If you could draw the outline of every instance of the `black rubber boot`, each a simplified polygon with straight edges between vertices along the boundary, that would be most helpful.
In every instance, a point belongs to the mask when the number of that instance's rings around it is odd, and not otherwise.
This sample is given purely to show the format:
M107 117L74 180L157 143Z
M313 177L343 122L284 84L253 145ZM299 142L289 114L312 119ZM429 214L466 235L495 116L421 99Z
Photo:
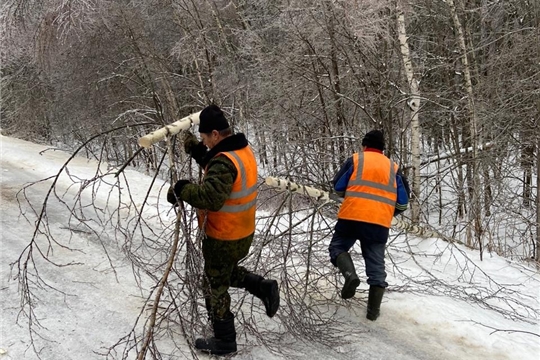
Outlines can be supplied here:
M375 321L379 317L380 311L380 307L385 290L384 287L375 286L371 285L369 289L368 303L367 308L367 313L366 318L370 320Z
M261 276L252 273L248 273L244 278L243 287L249 292L258 298L261 299L265 307L267 316L272 317L275 315L279 307L280 301L278 284L276 280L269 280L265 279Z
M224 355L235 352L237 351L236 334L234 324L234 317L231 313L227 319L214 319L213 323L214 337L204 339L200 338L195 340L195 347L201 351L216 355Z
M360 281L355 271L354 264L348 252L342 252L336 259L336 263L341 272L344 277L345 281L343 287L341 291L341 296L343 299L347 299L351 298L355 295L356 289L359 285Z

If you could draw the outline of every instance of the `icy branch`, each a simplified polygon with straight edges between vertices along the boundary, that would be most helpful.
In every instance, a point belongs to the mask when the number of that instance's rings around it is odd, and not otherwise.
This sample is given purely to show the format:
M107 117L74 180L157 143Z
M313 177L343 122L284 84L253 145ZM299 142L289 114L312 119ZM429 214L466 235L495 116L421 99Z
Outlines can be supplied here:
M142 137L138 141L139 145L145 148L150 148L154 144L164 139L168 135L174 135L178 133L183 130L187 130L193 125L199 123L199 118L200 112L192 114L177 121L153 132Z

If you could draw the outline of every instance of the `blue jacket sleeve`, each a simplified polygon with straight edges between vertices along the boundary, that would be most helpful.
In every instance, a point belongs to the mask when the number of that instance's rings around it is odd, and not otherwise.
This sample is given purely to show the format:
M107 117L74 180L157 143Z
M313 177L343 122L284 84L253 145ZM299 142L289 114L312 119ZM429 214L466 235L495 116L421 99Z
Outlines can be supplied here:
M406 177L402 174L400 168L396 174L397 194L397 198L395 207L394 216L398 215L402 213L407 210L410 196L410 188Z
M333 180L333 184L334 190L338 196L344 197L347 186L351 175L354 169L352 157L349 157L346 161L341 167L337 174L335 176Z

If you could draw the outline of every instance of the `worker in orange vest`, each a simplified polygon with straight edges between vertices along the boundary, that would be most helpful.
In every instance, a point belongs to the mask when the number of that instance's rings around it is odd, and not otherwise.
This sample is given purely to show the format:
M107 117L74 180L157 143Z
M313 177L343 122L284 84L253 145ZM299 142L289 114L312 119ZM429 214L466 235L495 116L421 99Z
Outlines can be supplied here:
M344 197L339 212L334 234L329 247L330 259L332 264L338 267L344 278L344 284L340 294L343 299L348 299L353 297L360 282L349 252L357 240L360 240L362 255L364 259L369 290L367 310L367 318L373 321L379 316L380 308L384 292L387 286L384 259L384 254L392 218L407 209L410 194L408 182L399 170L398 165L383 154L385 146L383 132L378 130L372 130L366 134L362 141L363 152L353 154L343 165L334 178L333 185L337 194Z
M230 310L230 296L228 292L229 286L243 288L262 300L268 317L273 317L279 308L279 291L277 281L267 279L251 272L237 263L248 254L254 237L257 190L257 166L255 157L244 134L234 134L221 109L215 105L209 105L200 114L199 132L203 141L198 141L194 135L188 132L184 140L184 148L204 170L204 177L201 184L194 184L187 180L180 180L168 191L167 200L174 205L179 199L198 209L199 227L204 228L205 236L202 242L202 250L205 262L205 303L213 326L214 336L206 339L200 338L195 341L195 347L210 354L223 355L237 351L236 335L234 323L234 316Z

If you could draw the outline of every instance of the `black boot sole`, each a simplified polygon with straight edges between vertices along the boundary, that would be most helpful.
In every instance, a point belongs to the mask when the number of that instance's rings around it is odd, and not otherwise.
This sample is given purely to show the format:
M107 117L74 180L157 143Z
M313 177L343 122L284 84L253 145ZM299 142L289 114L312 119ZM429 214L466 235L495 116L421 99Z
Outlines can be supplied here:
M376 319L379 317L379 313L372 313L368 311L366 315L366 318L372 321L378 320Z
M229 343L218 340L214 338L209 339L196 339L195 343L195 347L202 352L214 355L225 355L235 353L237 349L236 343ZM223 348L218 348L221 346Z

